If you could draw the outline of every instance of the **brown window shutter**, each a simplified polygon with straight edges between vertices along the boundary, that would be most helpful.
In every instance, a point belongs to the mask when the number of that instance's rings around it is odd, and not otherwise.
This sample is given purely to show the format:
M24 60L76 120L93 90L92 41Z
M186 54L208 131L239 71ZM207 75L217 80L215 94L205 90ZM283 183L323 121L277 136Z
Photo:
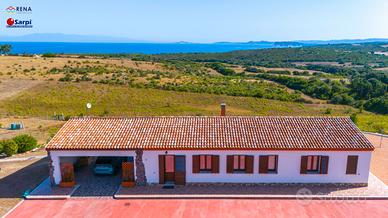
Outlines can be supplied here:
M253 173L253 166L254 162L252 161L254 161L254 157L252 156L245 156L246 172L247 173L251 173L249 174Z
M233 165L234 161L232 160L234 160L232 155L228 155L227 158L227 173L233 173Z
M321 163L320 170L320 174L328 174L328 168L329 160L329 156L321 156Z
M199 155L193 155L192 158L192 172L195 173L199 173L200 171L200 159Z
M359 156L351 155L347 157L347 163L346 174L355 174L357 173L358 157Z
M219 155L212 155L212 173L219 173Z
M165 180L164 182L165 165L164 167L165 161L165 156L163 155L159 155L159 184L164 184Z
M260 174L264 174L268 173L268 156L260 156L259 159L259 172Z
M302 156L301 159L300 175L301 174L306 174L307 172L307 166L308 156Z

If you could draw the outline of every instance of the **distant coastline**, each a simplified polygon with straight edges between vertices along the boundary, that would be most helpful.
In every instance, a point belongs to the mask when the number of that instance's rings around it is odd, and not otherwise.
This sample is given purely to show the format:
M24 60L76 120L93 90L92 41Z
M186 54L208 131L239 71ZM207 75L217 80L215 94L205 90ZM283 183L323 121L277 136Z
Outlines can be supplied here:
M196 43L183 41L170 43L138 41L130 42L124 42L117 39L108 42L88 41L84 41L86 36L63 36L57 40L63 39L62 42L49 41L37 41L37 35L26 37L28 35L10 40L6 40L10 37L0 37L0 44L8 44L12 45L12 54L42 54L46 53L65 54L152 54L175 53L207 53L228 52L238 50L267 49L270 48L283 48L312 46L336 44L350 44L373 43L388 43L388 39L355 39L333 40L310 40L288 41L260 41L238 42L225 42L203 43ZM100 37L95 39L107 40L110 38L104 38ZM31 41L18 41L22 39L31 39ZM43 40L47 38L39 38Z
M0 42L0 44L8 44L12 45L12 50L11 54L42 54L46 53L65 54L151 54L174 53L189 53L212 52L227 52L237 50L266 49L265 48L285 47L283 46L278 46L271 44L264 45L262 44L238 43L230 43L222 44L214 43L210 44L188 43L117 43L119 42L109 43L83 42Z

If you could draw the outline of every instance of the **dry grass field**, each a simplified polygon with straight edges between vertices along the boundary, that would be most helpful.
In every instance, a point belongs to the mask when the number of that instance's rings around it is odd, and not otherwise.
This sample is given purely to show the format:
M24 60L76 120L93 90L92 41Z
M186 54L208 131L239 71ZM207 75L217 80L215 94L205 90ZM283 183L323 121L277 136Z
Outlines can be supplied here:
M177 91L169 91L146 87L132 87L118 83L100 83L95 80L103 80L116 81L115 78L125 79L125 76L117 77L117 71L126 70L135 81L145 84L158 80L161 84L187 82L196 77L190 77L187 66L175 66L167 64L116 59L65 57L50 58L34 57L22 57L0 56L0 125L0 139L8 139L20 134L30 134L38 139L39 144L44 144L63 125L63 121L55 121L50 118L55 114L62 114L66 116L91 115L100 116L153 116L190 115L194 116L205 115L218 115L220 102L227 102L227 115L271 115L294 116L349 116L359 110L350 106L334 105L304 96L304 98L311 100L313 104L268 99L252 97L232 96L223 94L201 93ZM24 191L31 189L48 176L47 159L33 159L24 161L0 163L0 215L2 215L19 201ZM388 132L388 116L378 115L364 111L358 115L357 124L360 129L373 132L382 127L384 131ZM90 77L94 81L62 82L57 81L65 75L62 71L49 72L54 68L62 69L67 67L71 68L86 68L91 69ZM372 160L372 171L386 182L387 180L385 166L387 154L385 149L375 149ZM202 66L194 66L194 69L207 76L222 77L218 72ZM22 122L25 126L24 130L13 131L4 129L13 122ZM45 151L41 151L15 155L14 157L27 157L45 154ZM99 66L110 71L106 73L100 74L92 70L100 70ZM87 112L85 106L87 102L92 102L92 109ZM240 65L232 68L238 72L244 70ZM294 90L282 88L291 94ZM284 70L289 68L276 68L276 70ZM218 88L220 84L211 84ZM144 71L147 73L138 72L135 70ZM273 82L273 88L278 87ZM265 70L275 70L270 68Z
M5 117L0 119L0 123L2 127L0 130L0 140L9 139L18 135L23 134L27 134L31 135L36 138L39 144L43 144L47 142L56 131L63 125L64 121L58 121L41 118L27 117ZM21 123L26 127L24 129L18 130L10 130L6 129L14 122Z
M64 56L64 57L45 58L41 57L33 57L11 56L0 56L0 72L3 73L3 76L10 75L22 75L27 73L25 72L36 72L37 76L40 73L45 72L53 68L62 68L65 66L69 66L80 67L88 65L89 66L96 66L119 67L126 67L135 69L148 70L169 71L174 69L167 69L163 64L150 62L134 61L127 59L115 59L111 58L109 59L85 57L80 58Z
M39 121L33 120L24 131L38 137L40 142L45 142L47 137L60 125L46 120L55 114L62 114L66 116L74 116L86 114L85 103L91 102L93 107L89 115L105 116L114 115L140 116L145 115L217 115L219 102L224 101L228 103L228 114L235 115L309 115L313 116L332 115L349 116L358 110L348 106L328 104L324 101L315 99L305 95L300 96L315 103L308 104L251 97L243 97L214 94L159 90L151 87L135 88L120 84L124 81L130 80L143 84L157 82L161 86L167 83L186 83L190 85L197 83L198 88L207 84L217 89L224 84L223 76L200 64L188 64L173 65L166 63L159 63L135 61L124 59L66 56L52 58L32 57L0 56L0 116L2 116L3 127L14 121L13 117L24 117L28 120L34 117L39 117ZM357 125L363 130L374 132L382 126L386 133L388 129L388 116L378 115L372 113L364 112L359 115ZM55 69L86 69L92 80L75 82L58 82L59 78L63 78L66 71L51 70ZM295 91L268 81L272 86L260 85L269 89L275 88L282 92L291 94ZM8 132L2 129L0 133L0 137L7 138L14 136L15 132ZM230 66L237 70L244 70L241 66ZM195 77L195 73L205 73L205 76ZM206 78L206 74L214 77L211 82ZM116 71L127 70L121 76ZM231 80L231 84L240 82ZM284 68L273 68L277 71ZM106 70L102 74L97 71Z

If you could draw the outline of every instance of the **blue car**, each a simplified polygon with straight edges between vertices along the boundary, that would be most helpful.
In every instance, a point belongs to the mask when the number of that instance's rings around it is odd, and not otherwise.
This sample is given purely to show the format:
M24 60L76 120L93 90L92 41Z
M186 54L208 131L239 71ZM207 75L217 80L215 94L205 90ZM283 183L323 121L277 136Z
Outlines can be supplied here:
M94 170L94 174L99 175L112 175L116 173L119 167L119 161L116 159L118 158L108 157L98 157L95 163L93 170Z

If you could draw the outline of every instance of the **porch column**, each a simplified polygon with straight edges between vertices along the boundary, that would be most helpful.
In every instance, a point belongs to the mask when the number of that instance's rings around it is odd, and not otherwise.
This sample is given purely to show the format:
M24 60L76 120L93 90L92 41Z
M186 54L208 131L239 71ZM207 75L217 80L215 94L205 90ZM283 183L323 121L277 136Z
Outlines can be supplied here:
M136 155L135 163L136 165L136 185L141 186L145 186L147 183L147 179L145 173L145 169L142 157L143 153L143 150L139 149L138 149L135 151Z
M50 151L48 151L49 169L49 176L51 185L58 185L61 180L60 160L60 159L54 152L54 154Z
M52 186L55 185L54 170L53 159L52 161L51 152L49 151L47 151L48 159L49 169L49 173L50 183Z

